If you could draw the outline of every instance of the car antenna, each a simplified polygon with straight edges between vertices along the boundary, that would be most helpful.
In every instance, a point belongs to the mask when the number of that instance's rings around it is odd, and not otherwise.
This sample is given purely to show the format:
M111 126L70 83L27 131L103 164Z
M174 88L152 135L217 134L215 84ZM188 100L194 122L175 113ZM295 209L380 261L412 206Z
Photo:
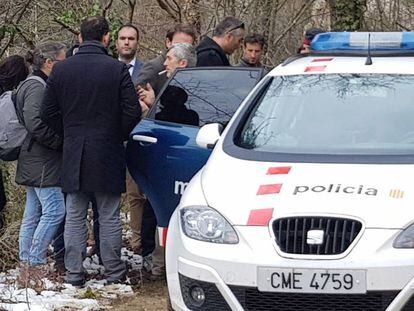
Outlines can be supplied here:
M366 65L372 65L372 61L370 47L370 35L372 34L368 33L368 49L367 54L368 52L367 58L365 64Z

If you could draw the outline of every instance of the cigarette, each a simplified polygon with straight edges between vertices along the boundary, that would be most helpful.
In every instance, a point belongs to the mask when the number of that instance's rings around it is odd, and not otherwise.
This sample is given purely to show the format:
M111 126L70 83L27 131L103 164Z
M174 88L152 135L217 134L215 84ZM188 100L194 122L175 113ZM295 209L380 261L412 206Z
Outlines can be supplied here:
M158 75L162 75L166 73L167 71L168 70L164 70L160 72L159 71Z

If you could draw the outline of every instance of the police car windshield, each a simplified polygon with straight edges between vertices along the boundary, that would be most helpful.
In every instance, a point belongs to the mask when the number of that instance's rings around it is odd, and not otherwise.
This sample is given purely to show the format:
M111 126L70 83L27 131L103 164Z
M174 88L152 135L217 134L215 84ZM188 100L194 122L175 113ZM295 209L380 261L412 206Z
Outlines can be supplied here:
M275 77L267 90L251 113L237 139L237 146L247 149L282 153L348 155L401 155L414 154L414 75L370 74L313 74Z

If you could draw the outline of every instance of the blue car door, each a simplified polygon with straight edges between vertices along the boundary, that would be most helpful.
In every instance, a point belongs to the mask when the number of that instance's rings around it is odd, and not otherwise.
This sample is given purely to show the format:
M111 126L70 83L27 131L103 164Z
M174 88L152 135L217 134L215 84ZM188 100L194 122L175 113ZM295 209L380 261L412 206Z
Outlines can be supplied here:
M195 140L200 126L209 123L218 122L226 125L229 120L244 99L261 77L261 70L254 68L242 68L238 67L222 68L204 68L179 69L170 79L162 91L148 117L144 119L134 128L127 146L127 162L129 171L141 189L146 195L154 210L159 227L168 227L169 220L180 199L185 188L192 176L206 163L211 151L198 147Z

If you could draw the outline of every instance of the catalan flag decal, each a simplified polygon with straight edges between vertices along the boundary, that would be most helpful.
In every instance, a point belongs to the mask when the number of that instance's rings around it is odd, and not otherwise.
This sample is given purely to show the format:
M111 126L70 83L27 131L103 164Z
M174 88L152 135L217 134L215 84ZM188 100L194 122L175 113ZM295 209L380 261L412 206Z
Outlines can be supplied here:
M404 197L404 191L397 189L391 189L389 193L389 195L391 198L400 199Z

